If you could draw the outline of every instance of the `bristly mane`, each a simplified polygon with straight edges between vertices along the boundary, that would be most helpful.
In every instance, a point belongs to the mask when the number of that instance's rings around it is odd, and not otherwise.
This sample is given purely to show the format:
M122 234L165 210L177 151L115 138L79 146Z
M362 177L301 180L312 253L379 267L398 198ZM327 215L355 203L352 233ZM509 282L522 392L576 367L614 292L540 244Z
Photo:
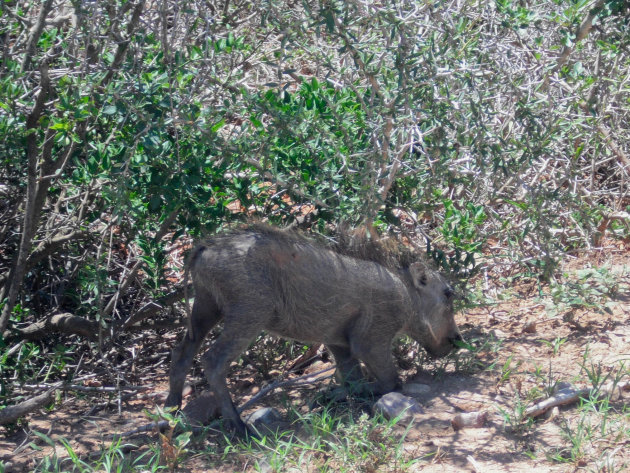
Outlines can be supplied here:
M327 236L315 233L306 234L293 229L284 229L261 223L253 223L234 229L228 233L235 234L249 232L254 232L264 235L271 235L280 240L288 243L297 242L304 240L343 255L359 259L378 263L390 269L406 268L412 263L423 258L415 255L406 247L393 238L384 238L380 240L369 238L366 231L360 229L350 230L344 227L332 234Z
M412 263L420 258L412 253L412 251L393 238L387 237L377 240L372 237L365 229L348 230L343 228L335 234L334 239L336 242L331 249L341 254L364 260L376 262L390 269L397 269L407 267Z

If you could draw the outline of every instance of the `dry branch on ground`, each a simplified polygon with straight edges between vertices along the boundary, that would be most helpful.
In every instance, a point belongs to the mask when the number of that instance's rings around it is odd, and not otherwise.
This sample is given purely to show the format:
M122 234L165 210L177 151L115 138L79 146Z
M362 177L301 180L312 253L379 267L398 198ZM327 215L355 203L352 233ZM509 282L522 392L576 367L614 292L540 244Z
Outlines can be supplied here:
M616 392L621 392L630 390L630 382L610 382L599 388L590 388L581 389L569 388L561 390L553 396L527 408L523 414L527 417L537 417L544 414L553 407L562 406L578 402L580 398L586 398L594 396L598 397L603 396L612 395Z

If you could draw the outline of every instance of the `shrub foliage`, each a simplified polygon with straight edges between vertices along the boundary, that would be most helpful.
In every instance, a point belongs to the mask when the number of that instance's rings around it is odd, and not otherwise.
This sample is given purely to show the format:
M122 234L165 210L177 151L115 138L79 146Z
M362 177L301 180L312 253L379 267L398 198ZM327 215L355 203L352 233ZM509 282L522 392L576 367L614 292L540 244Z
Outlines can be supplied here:
M630 168L629 6L621 0L558 0L537 3L507 0L476 2L266 0L262 1L140 0L5 0L0 7L0 160L0 331L65 311L95 322L102 340L136 315L148 300L171 295L178 256L189 240L235 220L264 219L280 224L313 225L321 231L341 223L393 233L423 248L447 270L466 275L479 268L500 264L527 265L535 273L549 278L564 251L600 244L604 235L628 235L628 176Z

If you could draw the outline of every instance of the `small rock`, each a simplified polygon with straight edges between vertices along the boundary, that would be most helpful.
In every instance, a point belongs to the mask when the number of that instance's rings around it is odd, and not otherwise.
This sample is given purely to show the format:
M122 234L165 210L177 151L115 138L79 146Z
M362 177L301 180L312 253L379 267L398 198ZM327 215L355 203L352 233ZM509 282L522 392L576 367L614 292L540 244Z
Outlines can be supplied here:
M534 321L533 321L526 323L523 327L523 332L528 333L536 333L537 329L536 322Z
M304 374L311 374L321 370L324 369L327 364L327 363L324 362L320 360L316 360L309 365L303 370Z
M459 430L463 428L478 428L483 426L487 420L488 413L484 411L474 412L462 413L458 414L451 420L451 424L454 430Z
M304 370L304 375L311 375L308 380L312 382L320 379L324 379L334 375L335 367L331 363L325 362L318 360L313 363Z
M431 391L431 387L429 385L418 383L408 383L402 386L402 392L406 395L412 396L416 396L428 393Z
M620 386L616 385L613 389L612 385L610 388L610 392L609 397L610 395L610 401L618 401L624 397L624 389Z
M498 329L494 329L490 331L490 334L496 339L503 339L507 338L507 334L504 332Z
M374 414L381 413L386 419L390 420L400 416L400 421L406 423L413 420L415 414L420 414L423 412L419 403L414 399L397 392L391 392L381 397L374 405L372 409Z
M189 383L185 383L184 386L182 393L182 397L185 398L189 396L193 393L193 388L191 384Z
M153 400L156 404L161 405L163 405L166 400L168 395L168 391L157 391L159 392L151 393L142 393L137 396L138 399L149 399Z
M259 409L254 412L247 418L246 423L251 425L258 429L262 427L267 426L282 421L282 418L280 414L276 409L269 407L265 407Z

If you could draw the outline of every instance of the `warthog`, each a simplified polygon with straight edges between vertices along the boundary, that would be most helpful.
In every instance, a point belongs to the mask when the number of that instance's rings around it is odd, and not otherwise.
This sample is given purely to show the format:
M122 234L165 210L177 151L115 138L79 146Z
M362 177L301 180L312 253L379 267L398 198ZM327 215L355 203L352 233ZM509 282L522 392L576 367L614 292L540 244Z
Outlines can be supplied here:
M338 376L342 382L355 381L359 376L361 359L375 380L367 385L373 393L385 393L396 389L398 378L391 351L392 340L399 334L407 334L416 340L434 357L445 356L461 338L453 316L453 290L437 272L418 262L399 268L345 255L296 234L263 226L253 227L215 237L195 248L190 257L189 268L195 291L195 297L187 333L180 345L173 350L170 374L170 390L165 406L180 406L184 381L193 359L209 330L223 318L224 329L212 346L203 356L205 374L223 419L243 435L247 430L232 402L226 383L227 368L263 330L300 341L325 344L335 358Z

